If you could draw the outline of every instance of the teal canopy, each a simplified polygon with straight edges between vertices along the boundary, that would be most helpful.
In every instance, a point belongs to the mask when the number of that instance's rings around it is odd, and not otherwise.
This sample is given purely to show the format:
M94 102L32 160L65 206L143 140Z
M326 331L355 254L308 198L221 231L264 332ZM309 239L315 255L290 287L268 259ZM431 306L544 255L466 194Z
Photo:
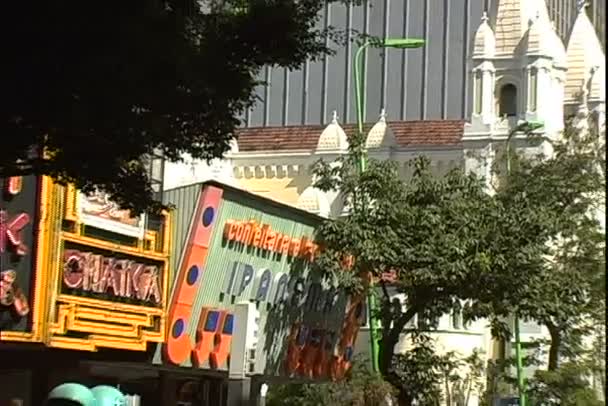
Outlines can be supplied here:
M93 393L90 389L83 385L76 383L64 383L54 388L49 394L47 400L63 400L75 402L80 404L83 406L97 406L97 402Z

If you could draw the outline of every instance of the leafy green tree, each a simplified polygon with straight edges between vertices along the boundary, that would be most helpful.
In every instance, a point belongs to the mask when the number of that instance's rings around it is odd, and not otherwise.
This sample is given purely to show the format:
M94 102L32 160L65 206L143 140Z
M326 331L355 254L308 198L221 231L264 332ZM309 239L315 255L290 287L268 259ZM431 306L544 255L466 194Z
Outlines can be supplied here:
M504 179L497 191L497 198L506 209L515 212L529 211L529 222L536 223L542 234L534 237L548 247L543 263L536 262L536 269L530 275L526 284L516 284L497 300L492 300L487 315L516 314L521 318L537 321L548 329L551 338L548 359L548 370L558 369L561 356L571 360L581 354L584 338L592 334L599 314L605 314L605 290L597 289L598 283L605 275L605 233L598 220L598 210L602 209L605 193L605 162L597 150L598 138L590 130L583 135L570 123L559 142L552 143L554 151L551 157L517 157L517 164L509 175L504 174ZM512 255L519 255L519 251L512 251Z
M411 404L415 402L422 405L439 405L447 393L449 403L450 384L457 366L457 362L451 354L442 356L437 354L430 337L426 334L415 333L410 336L411 345L405 352L394 355L392 366L392 380L399 389L399 404Z
M466 370L464 377L459 376L459 379L455 382L453 392L455 400L455 404L459 406L467 406L473 394L482 395L485 385L486 371L485 362L482 356L482 352L478 349L474 349L471 353L462 360L462 364L465 366Z
M598 406L606 404L599 400L596 393L591 387L586 377L587 371L585 367L580 365L575 362L566 362L556 369L548 371L537 371L535 378L531 382L530 387L528 391L531 404L546 406L554 405L565 406Z
M547 247L532 208L524 207L517 211L508 210L500 201L486 192L483 180L456 168L444 176L435 176L431 173L428 160L421 157L413 161L413 176L406 182L402 181L395 162L371 160L365 173L359 173L359 160L362 148L362 137L353 135L350 139L350 153L334 163L319 162L316 172L318 178L317 187L324 190L337 190L350 208L348 216L325 222L318 231L325 248L317 262L318 269L341 281L346 290L364 289L369 276L380 281L382 331L380 345L380 372L401 390L400 397L405 404L418 396L419 387L404 386L400 357L394 357L395 347L406 326L416 315L424 319L435 319L466 300L472 303L467 314L468 319L487 304L505 296L504 292L527 283L541 267ZM382 278L389 270L395 276L390 283L392 288L405 295L405 306L395 305ZM344 261L345 256L353 261Z
M138 212L154 206L145 157L158 153L172 161L180 160L184 152L197 159L219 158L228 149L241 113L253 104L257 73L265 64L297 68L308 58L316 58L331 52L327 45L326 38L341 40L336 30L321 30L316 23L326 2L321 0L161 0L100 2L92 6L74 0L38 3L16 1L3 4L1 24L8 40L3 44L2 106L0 110L0 131L3 137L0 152L0 177L23 175L50 175L61 182L72 182L85 192L98 188L109 193L114 201Z

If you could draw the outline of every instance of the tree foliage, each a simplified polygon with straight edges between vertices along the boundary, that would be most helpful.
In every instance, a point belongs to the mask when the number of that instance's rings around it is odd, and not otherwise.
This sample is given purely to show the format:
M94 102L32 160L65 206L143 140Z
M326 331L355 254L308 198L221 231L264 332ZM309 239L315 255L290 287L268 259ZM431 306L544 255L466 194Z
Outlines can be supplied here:
M383 274L391 270L396 276L390 286L405 295L405 306L394 304L386 286L381 281L382 291L380 316L383 325L381 343L380 367L383 374L404 392L401 397L413 399L417 394L407 392L414 389L404 386L393 356L395 346L406 325L416 316L432 320L465 303L467 319L485 311L488 303L500 301L507 297L505 291L527 283L542 266L543 256L548 250L544 243L544 230L540 229L533 208L523 207L518 211L509 210L500 200L486 192L484 180L455 168L444 176L436 176L432 173L427 159L420 157L412 161L413 175L407 182L402 180L397 166L391 161L370 161L365 173L358 172L362 143L360 137L351 137L351 153L333 163L320 162L316 170L318 188L338 190L350 209L347 216L327 222L318 230L325 249L317 263L319 269L340 278L347 289L365 288L365 283L357 285L358 276L365 275L380 280ZM354 259L345 270L344 255Z
M161 152L168 160L177 161L186 153L197 160L219 157L228 150L241 113L253 103L258 71L266 64L297 68L308 58L316 58L329 53L327 38L340 39L339 31L319 29L317 23L324 0L179 0L109 1L92 5L69 0L49 3L11 2L4 5L1 24L6 38L3 48L2 105L0 112L0 131L3 135L0 151L0 177L31 174L52 176L62 182L72 182L85 192L98 188L109 193L114 201L137 212L154 206L144 157Z
M368 361L356 360L346 379L340 382L308 384L304 383L270 386L267 402L267 406L387 406L386 400L394 397L394 388L379 375L368 370Z
M605 283L603 290L601 282L605 277L605 231L598 220L605 215L605 160L599 152L597 135L590 131L582 134L569 124L561 139L553 144L553 154L548 157L518 157L516 166L505 178L497 192L497 199L512 212L528 207L534 209L532 221L543 231L541 237L548 248L543 265L530 275L528 282L508 291L503 302L492 301L489 314L517 313L522 318L536 321L547 328L551 337L551 342L548 360L548 369L553 370L558 368L561 355L571 360L580 355L584 337L592 333L595 327L602 323L601 316L605 314Z
M432 175L427 159L420 157L413 160L413 176L404 182L396 165L389 161L371 161L363 174L359 171L363 144L360 136L351 137L350 154L333 163L319 162L316 171L318 188L339 191L350 210L347 216L326 222L319 230L325 249L318 262L319 269L339 278L347 289L365 288L370 277L380 282L382 308L378 315L382 322L380 367L383 374L402 391L401 397L413 399L416 395L399 374L405 365L402 361L404 356L394 357L394 348L407 323L416 316L428 319L437 318L463 303L465 319L489 318L496 337L508 337L511 333L510 317L514 314L547 326L552 333L549 367L554 370L560 354L575 355L583 337L588 331L586 321L605 307L605 291L597 290L598 277L605 274L604 234L594 214L605 183L605 165L592 141L568 130L561 141L554 144L554 154L549 157L515 155L516 166L510 174L503 174L497 193L489 194L482 179L456 168L443 176ZM394 303L381 277L390 270L396 275L390 286L405 295L405 306ZM529 144L538 146L538 140L531 139ZM345 256L354 260L345 262Z

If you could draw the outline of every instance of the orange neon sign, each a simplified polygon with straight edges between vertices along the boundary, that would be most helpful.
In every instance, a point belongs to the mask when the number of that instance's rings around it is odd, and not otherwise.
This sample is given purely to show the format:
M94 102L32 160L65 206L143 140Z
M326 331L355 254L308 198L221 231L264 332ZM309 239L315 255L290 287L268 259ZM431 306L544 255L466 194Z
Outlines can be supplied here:
M264 250L286 255L293 257L298 257L313 261L319 251L319 245L306 237L294 238L289 235L272 230L268 224L260 224L254 220L247 221L227 220L224 227L224 239L255 247Z

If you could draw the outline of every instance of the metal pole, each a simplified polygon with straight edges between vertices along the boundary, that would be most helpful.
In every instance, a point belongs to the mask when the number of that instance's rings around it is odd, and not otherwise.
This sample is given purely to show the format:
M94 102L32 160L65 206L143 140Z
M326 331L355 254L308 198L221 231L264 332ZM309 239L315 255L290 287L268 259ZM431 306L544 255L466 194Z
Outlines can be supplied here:
M355 77L356 108L357 116L357 120L359 136L363 136L363 113L364 115L362 80L361 73L363 69L362 62L362 58L364 54L364 50L371 44L368 40L358 49L355 55L354 71ZM373 280L370 283L370 291L367 298L369 310L368 313L370 339L371 361L373 371L379 372L379 364L378 360L379 350L377 331L377 323L374 314L376 311L376 303L373 288ZM361 149L359 159L359 168L361 174L366 170L366 151Z
M519 406L526 406L526 398L523 371L523 360L522 356L519 323L519 319L517 313L514 316L514 329L515 343L516 363L517 377L519 401ZM513 136L522 126L517 126L508 134L506 142L506 156L507 176L510 176L511 172L511 154L510 141Z

